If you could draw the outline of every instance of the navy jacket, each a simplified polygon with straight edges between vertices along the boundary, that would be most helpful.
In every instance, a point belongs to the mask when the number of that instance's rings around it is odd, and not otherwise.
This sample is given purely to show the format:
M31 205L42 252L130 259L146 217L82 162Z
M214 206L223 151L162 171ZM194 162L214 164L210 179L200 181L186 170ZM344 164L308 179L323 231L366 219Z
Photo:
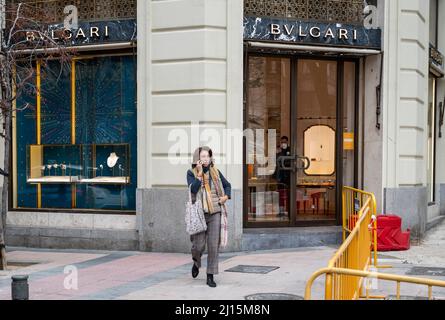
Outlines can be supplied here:
M193 172L190 168L187 172L187 186L191 185L191 192L195 194L199 191L199 189L201 186L201 181L195 177ZM230 200L231 198L231 185L226 179L220 171L218 170L225 194L227 195ZM203 167L203 172L206 173L210 169L207 167ZM210 183L212 183L212 180L210 180Z

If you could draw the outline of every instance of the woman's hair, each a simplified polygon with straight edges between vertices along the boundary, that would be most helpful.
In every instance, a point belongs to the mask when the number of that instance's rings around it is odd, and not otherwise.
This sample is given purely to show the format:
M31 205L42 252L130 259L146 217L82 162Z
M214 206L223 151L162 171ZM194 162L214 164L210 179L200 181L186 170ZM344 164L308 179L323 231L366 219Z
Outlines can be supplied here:
M210 158L210 166L213 167L214 165L213 153L211 149L209 147L205 146L204 146L196 149L193 156L192 167L193 168L197 167L196 166L197 161L200 159L200 155L201 151L208 151Z

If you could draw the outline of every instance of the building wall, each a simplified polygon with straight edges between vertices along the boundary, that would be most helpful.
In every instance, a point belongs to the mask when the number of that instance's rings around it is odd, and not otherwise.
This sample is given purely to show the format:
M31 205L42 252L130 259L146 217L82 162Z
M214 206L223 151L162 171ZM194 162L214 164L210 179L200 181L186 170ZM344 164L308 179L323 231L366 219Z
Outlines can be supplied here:
M382 167L382 153L383 139L382 130L377 129L377 124L376 109L377 105L376 88L380 84L381 61L382 57L379 55L373 55L363 59L363 66L361 71L361 75L363 83L361 89L362 94L360 128L359 127L361 140L359 151L360 159L363 159L363 171L360 164L359 175L364 183L359 186L365 190L374 193L376 199L378 212L382 212L383 203L382 182L383 184ZM382 117L380 116L379 120L382 124Z
M242 174L242 164L225 165L224 160L228 152L224 147L212 142L200 141L190 145L176 157L185 161L180 165L170 163L168 156L169 148L173 143L168 138L172 129L182 129L189 134L193 127L191 121L197 121L201 130L212 129L219 131L232 128L242 129L243 66L242 27L243 10L242 2L222 0L145 1L140 0L137 7L138 31L138 170L137 215L131 216L118 214L107 215L76 213L34 212L8 212L7 245L60 248L64 247L189 252L190 242L185 231L184 215L186 197L186 171L191 165L191 152L200 145L205 144L214 148L218 166L232 185L232 199L228 201L229 211L230 238L227 250L240 250L242 240L242 201L241 196ZM242 155L242 143L235 145L234 154Z
M361 98L360 129L361 143L359 149L360 159L364 162L359 165L359 171L361 174L360 187L365 190L375 194L377 205L377 213L383 212L383 129L383 117L381 114L378 119L376 112L378 104L376 92L376 88L380 85L382 80L381 73L384 72L382 60L384 56L380 54L367 56L362 59L361 78L363 82L360 91ZM374 25L382 30L382 45L387 35L385 32L385 0L377 0L375 3L377 10L372 21ZM377 128L377 121L379 122L381 129Z
M385 59L384 63L383 146L384 212L401 215L404 219L404 227L412 227L414 236L424 234L427 216L426 175L427 139L428 70L429 52L429 2L422 0L398 0L385 2L385 34L384 47Z
M137 203L138 226L140 230L141 250L170 251L190 251L190 242L185 231L184 213L187 194L186 171L190 167L192 154L196 147L204 144L214 148L218 166L232 185L232 199L228 203L230 211L229 220L231 234L228 250L240 248L242 231L241 189L242 181L242 165L228 165L222 162L230 155L224 147L215 142L189 141L185 148L174 158L184 161L180 165L169 162L169 149L175 143L169 140L169 135L176 128L195 138L201 131L196 131L198 121L200 130L210 129L222 133L223 129L242 128L242 49L242 2L223 0L211 0L147 1L139 0L138 5L138 29L143 31L138 33L138 156L138 180ZM235 152L242 155L242 143Z
M138 97L138 180L136 216L116 215L15 212L8 213L8 244L51 247L64 247L186 252L190 251L190 241L185 231L186 171L190 167L192 152L199 145L206 144L214 148L218 166L232 184L232 198L229 202L229 244L227 251L242 249L243 220L242 215L242 165L223 163L232 156L226 147L215 142L189 141L188 147L174 158L185 161L179 165L168 162L170 147L175 142L168 138L173 129L181 129L194 139L198 134L196 121L200 130L211 129L221 132L225 129L243 128L243 46L242 31L243 1L217 0L181 0L171 1L137 0L138 34ZM428 209L426 191L428 74L428 47L429 13L428 0L392 0L378 2L384 7L383 89L381 131L375 128L376 87L380 80L380 55L363 58L361 78L363 97L361 101L364 149L363 187L376 194L379 212L392 213L403 216L404 228L412 228L414 237L425 233L427 222L445 211L445 162L445 137L437 140L437 184L438 204ZM438 89L438 99L445 95L445 81L440 79ZM445 53L445 33L439 35L439 49ZM445 13L442 9L439 30L445 30ZM242 145L237 145L234 152L242 155ZM0 144L0 162L2 157Z
M35 212L14 211L8 213L6 235L6 243L10 246L19 246L51 248L65 248L113 250L138 250L139 244L138 234L136 228L136 217L133 215L114 215L75 213Z

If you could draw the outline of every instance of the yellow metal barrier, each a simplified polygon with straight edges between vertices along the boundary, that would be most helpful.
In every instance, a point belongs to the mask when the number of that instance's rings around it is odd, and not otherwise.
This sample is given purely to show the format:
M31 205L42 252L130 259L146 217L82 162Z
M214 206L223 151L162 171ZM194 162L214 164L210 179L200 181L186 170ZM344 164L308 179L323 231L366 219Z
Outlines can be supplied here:
M431 301L434 287L440 287L445 288L445 281L436 280L424 278L411 277L399 275L388 274L384 273L364 271L340 268L325 268L319 270L312 275L308 281L305 290L305 300L311 300L311 290L313 282L320 276L324 274L329 275L327 274L338 276L346 276L357 279L372 278L396 282L396 298L400 300L400 283L409 283L427 286L428 288L428 297ZM367 287L365 296L361 292L356 298L385 298L380 296L373 296L369 295L369 291Z
M369 224L372 225L370 229L371 237L369 240L369 249L373 251L373 263L375 267L378 267L377 254L377 219L376 208L377 208L375 196L371 193L349 187L343 187L342 198L342 217L343 221L342 225L343 233L343 242L346 241L347 236L349 236L357 223L361 212L363 212L366 205L366 214L370 216L366 219Z
M348 236L328 264L328 268L341 268L358 270L363 271L367 271L371 263L371 237L375 219L373 219L374 207L373 198L369 197L363 204L360 210L356 212L357 218L354 218L354 227ZM342 274L334 274L326 273L325 296L326 300L337 299L345 300L357 299L362 286L362 282L360 278Z
M325 300L351 300L358 299L363 297L370 298L367 285L365 296L363 293L364 278L371 276L375 278L393 281L397 282L397 297L400 298L400 282L406 282L427 285L429 289L429 297L432 298L432 286L445 287L445 281L441 281L378 273L368 272L372 264L376 267L384 267L377 264L377 232L376 201L373 194L349 187L344 187L343 192L343 243L328 263L328 267L320 270L314 273L309 280L306 287L305 299L311 299L311 289L313 281L322 274L326 274L325 287ZM371 298L385 298L375 296Z

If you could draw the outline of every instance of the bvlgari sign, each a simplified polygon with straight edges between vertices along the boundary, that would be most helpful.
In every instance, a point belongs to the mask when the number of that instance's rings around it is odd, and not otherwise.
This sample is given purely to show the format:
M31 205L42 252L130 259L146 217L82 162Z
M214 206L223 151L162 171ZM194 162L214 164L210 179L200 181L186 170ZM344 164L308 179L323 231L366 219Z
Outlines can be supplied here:
M381 45L381 33L380 29L369 29L359 25L353 25L337 23L327 23L302 21L286 19L255 17L244 17L244 40L284 42L285 43L299 43L315 45L326 45L356 47L362 47L380 49Z
M137 32L136 19L126 19L124 20L88 22L81 22L74 28L65 28L62 23L48 26L48 30L45 35L57 42L63 42L64 44L73 46L82 45L102 43L132 41L136 40ZM43 37L38 32L26 32L26 39L31 43L39 40L39 37Z
M39 40L43 40L49 38L55 42L59 42L69 46L116 42L128 42L136 40L137 34L137 28L136 19L129 19L106 21L85 21L79 22L78 8L74 5L66 5L64 9L63 23L53 24L47 26L47 30L43 31L29 31L25 32L25 36L28 43L39 43Z

